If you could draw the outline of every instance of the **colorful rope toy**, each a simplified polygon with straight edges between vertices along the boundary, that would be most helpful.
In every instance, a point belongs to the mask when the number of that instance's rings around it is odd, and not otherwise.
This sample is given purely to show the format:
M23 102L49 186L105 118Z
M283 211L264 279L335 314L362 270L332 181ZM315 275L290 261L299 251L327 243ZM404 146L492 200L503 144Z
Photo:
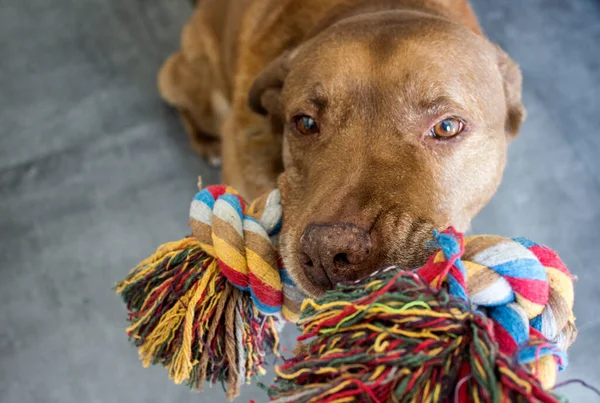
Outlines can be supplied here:
M173 380L201 390L204 381L225 383L229 400L239 394L239 386L263 371L264 355L270 352L278 353L278 332L285 321L296 322L304 329L300 340L310 340L299 354L277 369L276 384L267 391L274 401L329 402L370 401L440 401L456 397L461 401L555 401L548 390L554 386L557 371L566 366L566 349L575 339L572 278L557 254L526 239L491 236L464 237L450 229L435 235L435 247L439 249L424 266L410 273L390 268L359 282L343 285L316 301L306 298L289 277L276 251L278 233L281 227L282 211L279 192L275 190L248 205L231 187L211 186L197 193L190 208L191 236L162 246L115 287L126 303L129 314L128 335L138 349L144 365L164 364Z

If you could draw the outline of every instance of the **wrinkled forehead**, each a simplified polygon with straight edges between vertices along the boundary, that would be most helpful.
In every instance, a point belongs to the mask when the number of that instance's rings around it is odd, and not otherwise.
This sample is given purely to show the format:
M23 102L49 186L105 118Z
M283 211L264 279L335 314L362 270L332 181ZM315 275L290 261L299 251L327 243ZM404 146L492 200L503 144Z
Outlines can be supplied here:
M293 55L286 87L293 88L296 96L300 90L307 96L321 92L323 97L340 95L346 98L367 89L381 97L392 96L397 100L428 102L433 102L437 99L453 99L459 103L467 103L476 108L495 101L495 97L502 93L502 79L498 68L495 48L484 38L458 25L438 18L419 15L398 16L390 15L373 15L346 21L331 27L326 31L305 44Z

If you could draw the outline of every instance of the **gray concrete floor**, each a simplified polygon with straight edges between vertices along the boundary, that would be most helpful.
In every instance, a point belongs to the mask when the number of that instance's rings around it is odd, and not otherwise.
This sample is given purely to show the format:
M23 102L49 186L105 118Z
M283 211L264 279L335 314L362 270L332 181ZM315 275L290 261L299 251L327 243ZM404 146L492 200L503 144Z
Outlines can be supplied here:
M191 11L186 0L54 0L0 0L0 265L0 401L4 403L137 402L214 402L224 400L219 387L203 394L191 394L185 387L172 385L161 368L143 369L124 334L125 310L110 288L136 263L159 244L185 234L188 203L195 190L196 176L202 174L207 182L216 182L219 176L188 149L187 140L174 114L160 101L155 88L155 75L163 59L177 47L180 28ZM600 239L600 132L600 5L592 0L475 1L475 7L488 34L508 51L522 66L528 119L518 140L512 145L505 180L494 200L476 220L473 231L527 236L556 248L579 279L576 288L576 311L580 335L570 352L570 366L563 378L580 378L600 386L600 317L600 273L597 243ZM563 389L576 403L600 400L578 386ZM264 400L263 392L249 387L239 401Z

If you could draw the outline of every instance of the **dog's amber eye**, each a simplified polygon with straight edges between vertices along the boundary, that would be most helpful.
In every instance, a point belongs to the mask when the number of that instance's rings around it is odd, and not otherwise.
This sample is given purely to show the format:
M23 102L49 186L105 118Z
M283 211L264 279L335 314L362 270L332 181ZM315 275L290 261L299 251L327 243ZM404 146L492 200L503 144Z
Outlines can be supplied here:
M299 115L294 118L294 124L295 128L300 134L305 135L313 135L319 133L319 128L316 122L311 117L304 115Z
M461 133L464 128L464 124L460 120L453 118L447 118L437 123L432 129L432 136L439 138L448 138L453 137Z

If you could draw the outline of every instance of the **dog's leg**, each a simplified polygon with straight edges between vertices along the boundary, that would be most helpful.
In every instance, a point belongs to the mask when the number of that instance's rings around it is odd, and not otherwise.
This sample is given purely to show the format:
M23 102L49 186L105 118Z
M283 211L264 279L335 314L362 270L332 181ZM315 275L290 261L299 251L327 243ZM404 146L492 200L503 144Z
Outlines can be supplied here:
M277 177L283 171L281 133L273 127L267 118L252 112L245 102L235 103L232 111L226 119L222 128L222 147L223 157L222 178L224 182L236 188L248 199L253 199L257 197L276 186Z
M161 68L158 77L158 85L161 96L168 103L176 109L189 136L193 149L201 156L214 165L219 165L221 158L221 140L219 131L223 121L229 112L229 102L221 65L219 45L214 33L203 19L202 9L197 9L184 28L182 34L180 50L168 58Z

